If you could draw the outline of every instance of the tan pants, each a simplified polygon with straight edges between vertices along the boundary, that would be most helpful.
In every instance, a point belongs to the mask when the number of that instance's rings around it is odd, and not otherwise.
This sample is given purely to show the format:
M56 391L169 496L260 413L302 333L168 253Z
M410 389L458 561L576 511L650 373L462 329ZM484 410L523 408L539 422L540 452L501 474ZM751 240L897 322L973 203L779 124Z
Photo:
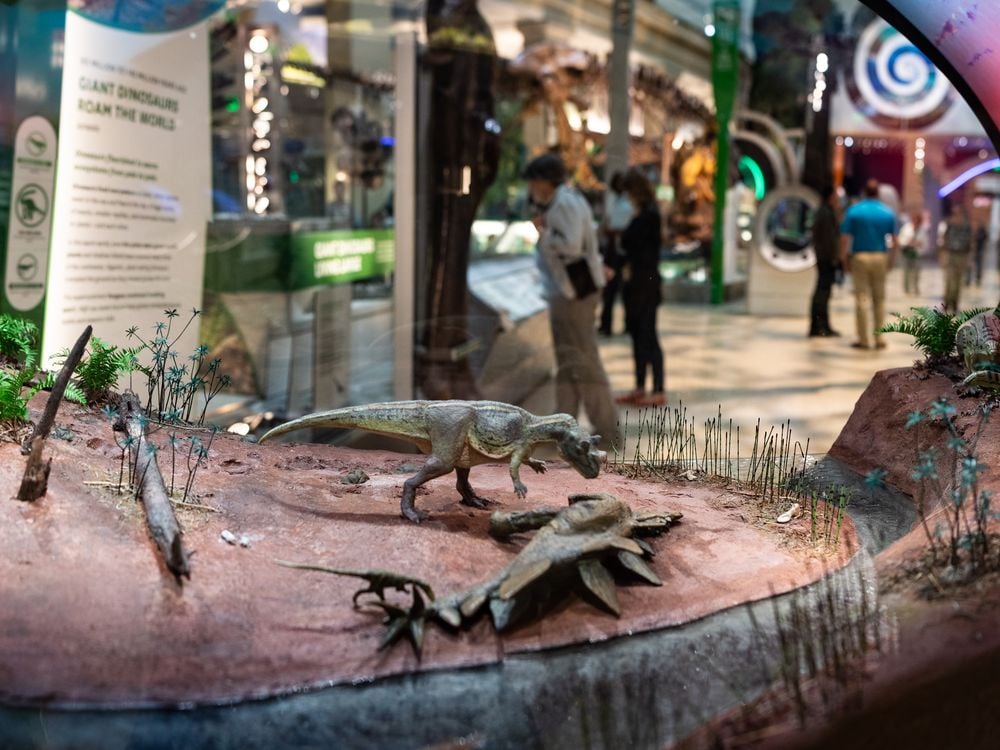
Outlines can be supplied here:
M557 368L556 385L556 411L576 417L582 404L595 430L602 436L601 446L607 448L614 444L621 445L618 434L618 413L611 395L609 382L601 360L597 344L595 325L596 307L601 294L595 293L586 298L569 300L561 297L549 299L549 315Z
M857 335L860 343L869 348L880 342L880 336L875 333L884 323L885 311L885 287L888 268L887 252L855 252L851 258L851 269L854 287ZM873 321L869 316L869 310L873 313Z
M959 298L963 277L969 264L970 253L961 253L945 252L945 281L944 304L945 312L953 314L958 313Z

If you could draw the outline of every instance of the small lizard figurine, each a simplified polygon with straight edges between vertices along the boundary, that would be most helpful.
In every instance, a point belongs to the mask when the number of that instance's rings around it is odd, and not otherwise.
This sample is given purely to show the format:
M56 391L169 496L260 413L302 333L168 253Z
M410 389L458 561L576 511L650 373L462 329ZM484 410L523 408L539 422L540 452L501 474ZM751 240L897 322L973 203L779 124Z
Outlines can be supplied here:
M477 495L469 483L470 468L474 465L497 461L509 461L514 490L522 499L528 492L518 474L523 463L539 473L546 471L544 462L530 457L537 444L555 442L562 456L585 478L596 478L607 454L597 448L601 437L582 431L574 418L566 414L536 416L519 407L500 402L450 400L446 401L403 401L354 406L308 415L275 427L260 438L260 442L303 428L353 428L410 441L430 457L419 471L405 482L401 500L401 514L410 521L419 522L427 516L414 508L416 488L430 480L455 471L462 504L484 509L489 501Z

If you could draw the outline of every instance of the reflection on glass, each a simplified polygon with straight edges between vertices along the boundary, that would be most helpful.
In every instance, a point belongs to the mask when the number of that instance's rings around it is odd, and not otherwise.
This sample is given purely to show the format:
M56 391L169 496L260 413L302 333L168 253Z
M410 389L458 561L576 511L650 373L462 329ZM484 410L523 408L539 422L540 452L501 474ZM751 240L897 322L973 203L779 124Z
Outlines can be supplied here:
M778 202L767 218L767 227L768 235L775 247L784 252L797 253L804 251L810 245L814 208L804 200L795 198L785 198Z

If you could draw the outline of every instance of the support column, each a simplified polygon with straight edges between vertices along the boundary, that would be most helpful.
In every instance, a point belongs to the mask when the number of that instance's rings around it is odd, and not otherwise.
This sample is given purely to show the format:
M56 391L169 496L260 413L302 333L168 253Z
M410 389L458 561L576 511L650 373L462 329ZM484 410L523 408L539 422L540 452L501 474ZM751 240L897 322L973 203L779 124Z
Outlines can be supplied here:
M395 270L393 282L393 331L394 343L393 392L397 401L413 398L414 375L413 371L415 303L416 190L417 140L417 43L415 31L404 31L397 34L395 48L396 102L394 124L395 154L394 224L395 230Z
M612 38L613 44L608 75L608 90L610 129L607 141L607 154L604 177L606 183L616 171L622 171L628 168L629 125L630 115L630 91L629 58L634 25L635 9L635 0L614 0L612 7Z

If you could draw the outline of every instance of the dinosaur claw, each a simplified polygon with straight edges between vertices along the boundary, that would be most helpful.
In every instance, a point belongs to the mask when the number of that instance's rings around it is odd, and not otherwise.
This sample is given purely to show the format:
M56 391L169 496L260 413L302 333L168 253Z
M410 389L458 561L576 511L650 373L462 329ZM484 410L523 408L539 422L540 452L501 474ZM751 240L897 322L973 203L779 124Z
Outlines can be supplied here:
M428 518L428 514L419 511L412 507L403 507L401 510L402 517L414 523L420 523Z
M515 492L518 498L522 499L526 497L527 493L527 488L522 482L517 482L514 486Z
M547 466L545 461L532 459L532 460L528 462L529 467L537 473L544 474L547 470Z
M496 504L493 500L476 495L472 495L468 496L464 496L461 501L464 505L480 509L488 509L490 505Z

